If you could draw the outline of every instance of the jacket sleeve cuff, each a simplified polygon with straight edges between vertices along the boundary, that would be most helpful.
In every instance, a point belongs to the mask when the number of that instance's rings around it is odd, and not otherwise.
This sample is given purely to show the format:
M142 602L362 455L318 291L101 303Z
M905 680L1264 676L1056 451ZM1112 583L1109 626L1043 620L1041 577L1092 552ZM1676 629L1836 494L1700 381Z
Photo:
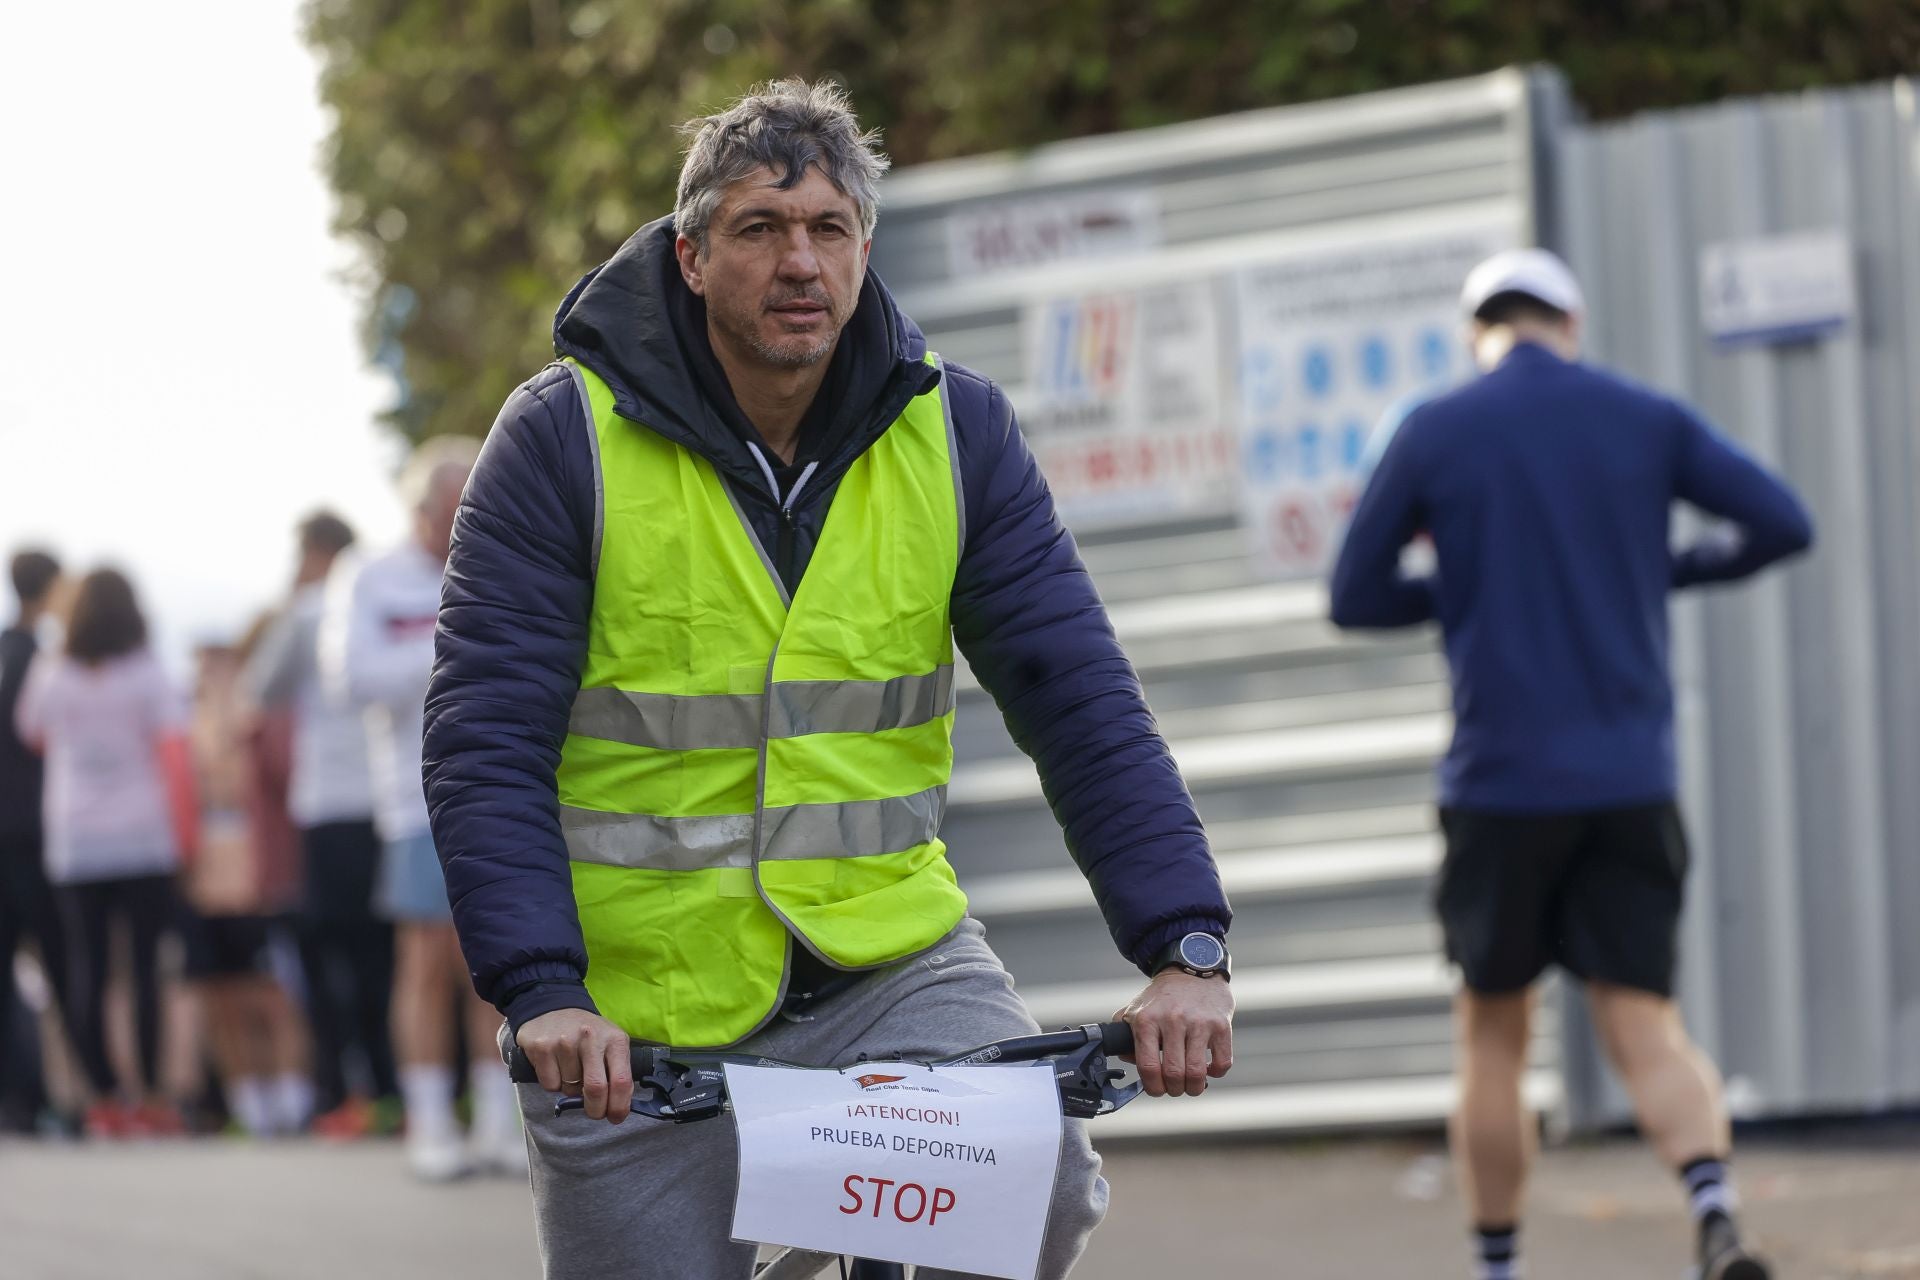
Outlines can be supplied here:
M1151 976L1151 964L1159 952L1178 939L1194 932L1210 934L1225 941L1228 931L1227 922L1217 917L1198 915L1178 918L1158 925L1142 936L1130 955L1130 959L1142 972Z
M582 980L546 979L528 982L509 989L508 996L497 1005L515 1035L524 1024L544 1014L562 1009L577 1009L596 1014L597 1008Z

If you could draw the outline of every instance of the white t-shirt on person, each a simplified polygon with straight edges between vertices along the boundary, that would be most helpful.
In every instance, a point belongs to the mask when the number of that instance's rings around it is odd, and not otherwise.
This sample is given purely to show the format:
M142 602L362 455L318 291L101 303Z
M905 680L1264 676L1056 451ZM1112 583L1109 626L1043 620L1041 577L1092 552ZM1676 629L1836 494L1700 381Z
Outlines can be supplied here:
M45 758L44 815L46 872L53 883L62 884L172 873L181 861L159 755L163 738L186 732L183 699L151 653L145 649L92 666L84 665L60 653L42 653L31 666L16 712L16 724L23 739L40 744Z
M434 639L444 564L410 540L385 554L357 561L343 555L328 578L319 643L321 673L336 695L363 711L373 785L375 826L383 840L394 843L429 831L421 768L424 702L434 657Z

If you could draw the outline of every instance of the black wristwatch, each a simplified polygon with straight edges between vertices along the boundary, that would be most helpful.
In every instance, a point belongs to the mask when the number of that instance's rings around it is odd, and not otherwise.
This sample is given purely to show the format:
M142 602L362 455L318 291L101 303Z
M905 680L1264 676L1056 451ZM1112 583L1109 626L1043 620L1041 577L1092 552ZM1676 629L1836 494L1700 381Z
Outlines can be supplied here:
M1207 978L1217 976L1230 982L1230 957L1223 941L1212 933L1192 932L1170 944L1156 955L1150 969L1155 976L1168 967L1177 966L1193 976Z

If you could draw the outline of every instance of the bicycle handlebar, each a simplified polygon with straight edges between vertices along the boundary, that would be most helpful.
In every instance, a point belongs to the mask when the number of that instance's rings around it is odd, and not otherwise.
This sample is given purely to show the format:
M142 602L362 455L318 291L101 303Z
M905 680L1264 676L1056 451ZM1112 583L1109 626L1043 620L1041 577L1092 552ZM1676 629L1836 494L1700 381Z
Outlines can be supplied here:
M924 1064L932 1067L1034 1062L1057 1057L1065 1069L1055 1072L1066 1115L1089 1118L1119 1108L1139 1093L1138 1083L1115 1088L1123 1073L1107 1068L1107 1055L1124 1055L1133 1052L1133 1030L1126 1022L1113 1022L1000 1040ZM811 1066L759 1056L707 1051L682 1051L666 1046L633 1042L630 1049L636 1113L682 1122L716 1116L726 1105L724 1067L729 1064L816 1070ZM510 1043L505 1063L515 1083L538 1083L538 1074L518 1044ZM556 1106L556 1113L584 1106L580 1098L564 1097ZM901 1053L868 1060L914 1060Z

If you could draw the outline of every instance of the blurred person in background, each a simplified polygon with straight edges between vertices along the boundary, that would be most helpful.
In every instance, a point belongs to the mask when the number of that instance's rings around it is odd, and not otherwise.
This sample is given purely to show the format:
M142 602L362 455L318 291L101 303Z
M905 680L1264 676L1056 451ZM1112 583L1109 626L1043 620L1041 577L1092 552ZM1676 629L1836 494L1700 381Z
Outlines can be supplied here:
M307 517L297 527L297 562L292 598L246 664L246 694L265 714L288 713L292 720L292 760L288 808L299 832L303 878L296 919L313 1037L313 1075L319 1112L312 1126L320 1136L348 1138L389 1131L398 1124L398 1088L388 1024L393 976L394 928L376 909L375 892L381 857L380 838L374 826L367 734L359 711L334 695L319 675L318 640L328 575L355 535L341 518L323 510Z
M10 559L10 579L18 607L11 624L0 632L0 1035L7 1039L0 1047L0 1129L30 1129L46 1100L45 1077L33 1054L38 1039L15 1035L28 1027L29 1011L14 987L15 956L23 944L32 942L56 1010L63 1017L66 983L66 943L43 864L42 837L43 759L20 738L15 726L15 712L28 670L39 647L39 629L48 619L60 578L59 564L42 550L22 550Z
M182 700L147 645L148 628L128 579L113 569L97 569L81 580L67 619L64 651L35 660L20 698L15 719L21 738L44 755L45 866L68 930L70 1018L77 1051L94 1098L87 1112L87 1130L97 1136L179 1132L178 1108L160 1092L160 943L178 915L174 875L197 841L197 816ZM129 934L138 1073L132 1097L122 1097L109 1053L105 1013L111 933L117 921Z
M242 697L239 680L242 662L270 618L259 621L239 649L215 643L199 647L191 725L197 792L201 803L200 842L184 883L193 916L188 929L188 973L199 985L205 1004L209 1045L229 1116L251 1137L279 1136L301 1132L309 1118L314 1094L307 1073L307 1040L296 1006L276 972L276 952L291 942L280 932L296 836L284 810L290 733L285 715L259 715Z
M432 667L442 576L463 489L477 455L478 442L464 437L438 437L421 443L405 466L399 483L414 525L411 538L384 554L339 566L331 579L321 641L322 663L350 701L365 709L375 793L375 822L384 843L378 901L397 927L392 1020L411 1167L422 1180L443 1181L471 1171L525 1172L526 1162L517 1098L501 1065L494 1038L501 1017L473 993L452 921L448 892L431 836L421 774L422 708ZM454 1110L457 1021L466 1024L473 1126L464 1143Z
M1578 361L1584 301L1572 273L1549 252L1521 249L1496 255L1470 273L1461 300L1481 378L1410 409L1388 442L1357 506L1331 579L1331 617L1341 627L1376 628L1441 623L1452 682L1456 732L1439 774L1446 851L1435 897L1449 956L1464 978L1456 1005L1462 1093L1452 1132L1483 1280L1518 1276L1518 1223L1534 1137L1522 1103L1536 979L1556 963L1583 982L1598 1033L1633 1102L1642 1132L1683 1183L1697 1224L1699 1272L1706 1280L1762 1280L1769 1272L1741 1243L1728 1167L1731 1138L1719 1072L1689 1038L1673 998L1678 926L1688 854L1678 808L1672 693L1668 664L1668 595L1672 589L1741 579L1812 544L1811 520L1790 489L1683 404ZM1676 550L1669 543L1673 503L1682 500L1732 525ZM1428 533L1438 567L1419 573L1402 564L1402 551Z

